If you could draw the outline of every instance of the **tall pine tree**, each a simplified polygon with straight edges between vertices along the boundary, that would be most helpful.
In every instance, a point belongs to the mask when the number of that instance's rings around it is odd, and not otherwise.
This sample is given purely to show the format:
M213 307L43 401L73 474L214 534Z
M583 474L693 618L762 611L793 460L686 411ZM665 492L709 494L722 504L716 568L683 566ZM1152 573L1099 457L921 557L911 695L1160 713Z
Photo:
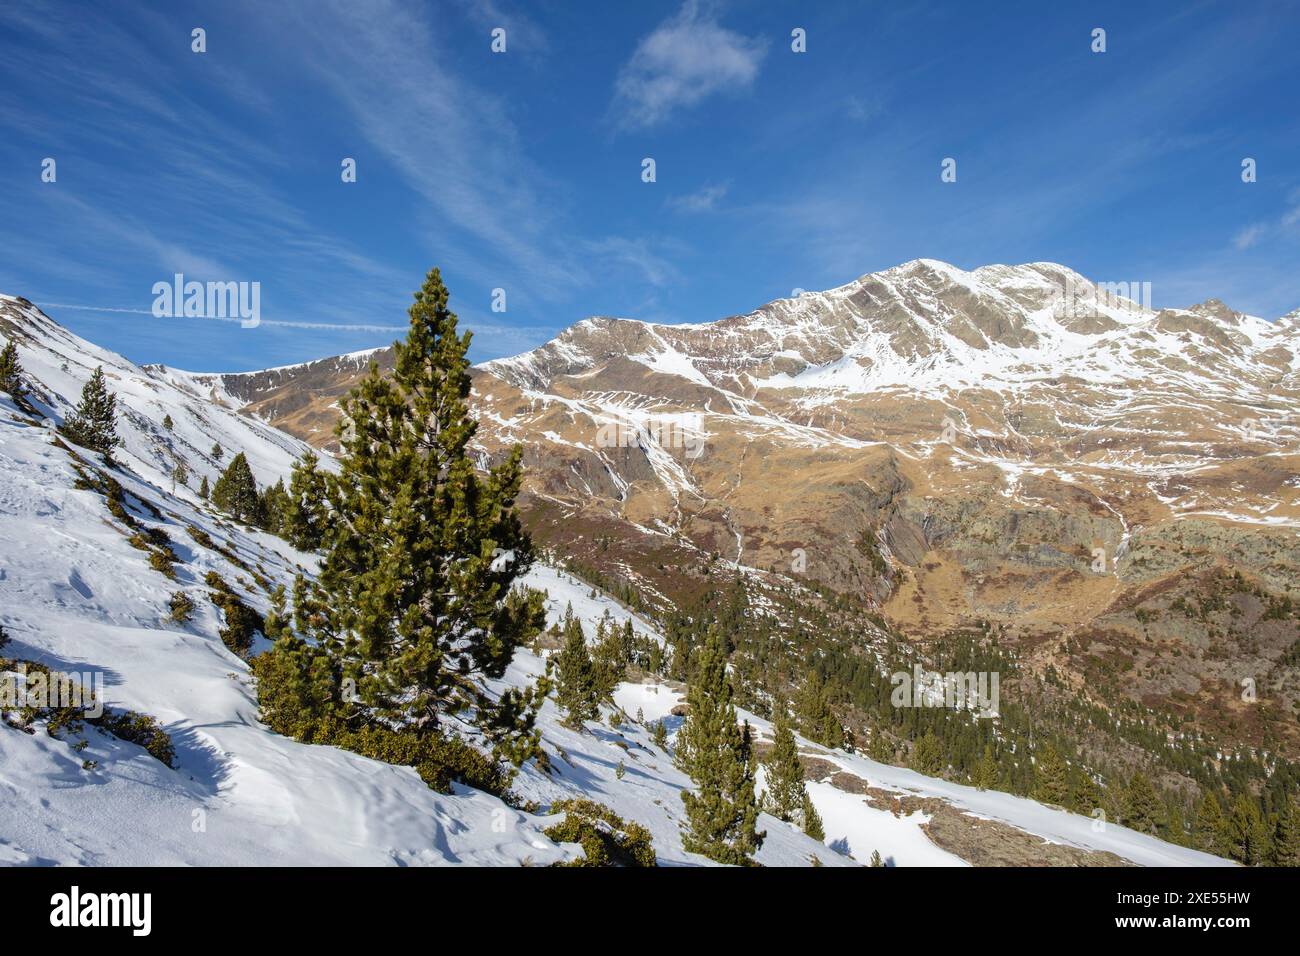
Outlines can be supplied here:
M774 816L786 822L792 821L800 810L806 795L806 788L802 766L798 757L797 744L789 723L784 701L778 699L774 706L773 731L774 743L765 767L766 800L765 809Z
M681 795L687 816L682 838L684 848L724 864L743 865L751 863L765 836L756 829L759 810L754 789L755 771L748 725L739 727L726 672L726 657L722 639L714 630L694 658L694 669L688 691L689 714L678 738L678 760L697 786L695 791L683 791Z
M243 452L239 452L231 461L212 489L211 498L213 504L238 520L260 525L263 518L261 501L254 476Z
M375 365L342 402L340 473L327 481L331 527L320 574L314 634L338 664L344 680L355 682L358 710L417 729L437 726L440 713L466 705L482 708L487 704L476 676L501 677L518 645L531 639L545 622L541 595L531 591L526 600L506 600L514 584L532 565L532 548L514 507L522 476L521 449L517 446L485 476L480 476L467 449L478 425L468 414L470 333L460 335L439 270L434 268L414 297L407 340L394 344L395 367L388 377Z
M325 475L319 468L319 458L309 449L301 459L292 466L287 505L283 518L283 529L285 537L293 546L302 550L313 551L321 547L326 528L326 517L325 504L327 483Z
M0 391L7 392L15 402L20 402L25 398L26 389L23 379L24 371L21 365L15 343L11 338L0 352Z
M76 444L110 457L113 449L119 442L116 430L116 398L107 388L102 366L98 366L83 388L78 406L65 422L62 429L64 435Z
M588 650L585 636L581 623L573 614L571 606L566 609L563 631L565 643L555 659L557 670L556 687L557 701L572 726L578 727L585 721L591 720L597 717L599 696L597 676L593 662Z

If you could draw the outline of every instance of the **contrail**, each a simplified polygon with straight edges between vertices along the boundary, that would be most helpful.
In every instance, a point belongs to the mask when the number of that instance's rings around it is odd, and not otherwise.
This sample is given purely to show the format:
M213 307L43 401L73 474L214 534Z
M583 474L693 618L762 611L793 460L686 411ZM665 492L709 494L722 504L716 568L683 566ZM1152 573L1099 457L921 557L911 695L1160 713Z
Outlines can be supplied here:
M402 332L407 330L408 326L398 326L359 324L343 324L274 320L261 320L260 325L288 328L321 330L393 332ZM114 313L123 313L152 316L151 310L94 306L62 303L43 303L40 308L53 308ZM179 316L176 318L198 318L237 323L242 321L238 316L230 317L206 316Z

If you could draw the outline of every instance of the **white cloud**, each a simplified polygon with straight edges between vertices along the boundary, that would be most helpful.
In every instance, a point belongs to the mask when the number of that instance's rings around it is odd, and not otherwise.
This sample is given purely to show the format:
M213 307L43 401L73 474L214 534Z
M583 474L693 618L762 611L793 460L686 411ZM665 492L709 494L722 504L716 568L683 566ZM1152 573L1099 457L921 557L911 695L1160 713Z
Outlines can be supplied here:
M699 213L712 211L716 208L717 204L728 192L729 184L708 184L691 193L670 198L669 205L682 212Z
M1267 225L1257 223L1244 228L1235 235L1232 241L1235 248L1242 250L1250 248L1258 243L1268 231Z
M661 24L643 39L617 78L615 104L619 125L628 128L649 127L663 123L676 109L693 106L713 94L747 89L753 84L767 47L766 40L748 37L721 27L712 11L702 9L698 0L687 0L679 12Z

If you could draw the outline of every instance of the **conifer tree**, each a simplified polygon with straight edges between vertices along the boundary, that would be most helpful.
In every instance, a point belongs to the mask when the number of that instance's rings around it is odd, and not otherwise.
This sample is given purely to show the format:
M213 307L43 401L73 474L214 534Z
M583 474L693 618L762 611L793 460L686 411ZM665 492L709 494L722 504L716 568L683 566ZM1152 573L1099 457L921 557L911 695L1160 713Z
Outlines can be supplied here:
M805 789L801 804L801 817L803 830L806 835L818 841L824 841L825 833L822 820L810 796Z
M598 637L592 656L593 675L597 698L601 700L611 698L619 682L623 680L626 674L626 668L630 661L630 655L625 646L622 633L611 621L602 620L598 629Z
M564 628L565 643L555 659L557 671L557 702L566 715L569 723L576 727L597 716L599 696L594 666L588 651L584 632L580 621L573 617L571 605L567 610Z
M1103 806L1104 798L1101 788L1090 772L1085 768L1079 767L1070 796L1071 806L1074 811L1085 815L1092 816L1096 810Z
M170 432L174 429L174 423L169 413L164 416L162 424L165 429Z
M726 659L722 638L713 630L695 656L695 665L688 691L689 714L678 736L678 760L694 782L697 790L681 792L687 818L683 831L683 848L724 864L743 865L751 863L765 836L756 827L759 812L754 790L754 770L749 727L739 728L726 671Z
M1236 859L1248 865L1259 865L1267 861L1272 854L1272 833L1255 800L1246 793L1241 793L1237 797L1228 816L1226 829L1228 834L1230 853Z
M211 451L211 456L214 460L219 461L224 457L224 450L219 443L214 442Z
M340 472L327 481L330 524L319 580L315 635L337 663L344 678L355 682L361 712L418 729L437 727L440 713L463 706L483 708L486 700L475 677L500 678L519 644L528 642L545 625L541 594L530 591L526 600L506 600L514 583L532 567L532 548L514 507L523 474L519 446L481 478L468 449L477 427L468 410L470 333L458 334L456 316L448 307L448 292L436 267L415 295L407 338L394 344L395 366L388 376L373 362L368 375L342 400Z
M1067 766L1052 744L1047 743L1037 756L1034 769L1035 783L1033 797L1041 802L1054 805L1065 805L1069 795Z
M985 747L981 758L976 764L972 773L972 781L974 786L981 791L995 788L998 781L998 767L994 756L992 744L988 743Z
M765 767L766 799L764 809L782 821L790 822L801 809L806 797L806 788L802 766L798 757L797 744L789 723L784 702L778 699L774 706L773 731L774 742Z
M281 478L276 483L270 486L261 494L259 503L260 513L260 525L271 533L283 536L284 530L285 516L289 506L289 497Z
M260 525L262 519L261 504L255 480L244 453L240 452L231 461L212 489L211 497L213 504L238 520Z
M20 402L25 398L26 388L23 379L24 372L17 351L15 343L11 338L0 352L0 391L7 392L15 402Z
M1300 810L1290 798L1283 798L1278 811L1272 846L1272 862L1275 866L1288 867L1300 867Z
M98 366L83 388L78 406L65 422L62 429L64 435L76 444L100 453L110 459L112 450L119 442L116 430L116 398L107 388L102 366Z
M172 473L172 478L174 485L178 485L184 487L188 485L189 475L188 469L183 460L177 460Z
M803 686L795 700L795 707L799 720L799 729L807 739L836 749L845 745L845 731L830 703L828 691L819 673L814 668L807 673Z
M284 517L284 535L293 546L302 550L313 551L321 547L326 528L326 510L325 506L327 482L324 473L319 470L319 458L310 449L292 467L287 506Z
M1136 771L1124 791L1123 816L1123 825L1140 832L1156 835L1165 822L1164 808L1152 785L1145 775Z
M873 850L870 860L870 866L874 868L882 868L886 866L878 850Z
M201 480L199 491L199 494L202 499L207 500L210 498L210 486L208 477L204 475Z
M916 740L913 747L911 764L913 769L928 776L936 776L944 769L945 761L942 746L931 730L927 730L921 737Z
M1225 855L1229 852L1226 820L1222 812L1221 806L1215 794L1207 790L1198 808L1194 831L1196 845L1201 849L1212 854Z

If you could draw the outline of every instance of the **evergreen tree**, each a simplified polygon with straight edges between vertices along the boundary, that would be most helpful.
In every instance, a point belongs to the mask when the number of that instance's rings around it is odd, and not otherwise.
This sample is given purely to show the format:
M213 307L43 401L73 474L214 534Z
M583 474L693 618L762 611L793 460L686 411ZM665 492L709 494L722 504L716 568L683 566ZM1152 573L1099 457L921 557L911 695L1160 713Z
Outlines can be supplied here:
M1236 859L1248 865L1259 865L1267 861L1272 855L1272 835L1256 801L1245 792L1237 796L1227 820L1227 829L1230 853Z
M1066 764L1052 744L1048 743L1042 749L1035 762L1034 773L1035 782L1033 796L1041 802L1060 806L1065 804L1069 796L1068 771Z
M107 458L111 457L112 450L119 442L116 430L116 398L107 388L102 366L98 366L83 388L78 406L64 424L62 430L64 435L74 443L102 454Z
M1188 838L1182 805L1176 800L1168 805L1166 815L1166 832L1165 839L1175 845L1184 846L1188 845Z
M1206 852L1218 855L1226 855L1229 851L1229 843L1226 818L1224 817L1220 803L1214 793L1207 790L1198 808L1194 832L1196 845Z
M773 733L774 743L765 767L766 799L764 809L782 821L790 822L801 809L806 797L806 787L802 766L798 757L797 744L789 723L784 702L779 700L774 705Z
M224 455L224 450L220 444L214 442L211 451L211 457L216 461L220 461Z
M188 469L183 460L177 460L172 473L172 478L174 485L178 485L184 487L188 485L189 475Z
M283 525L285 537L293 546L302 550L313 551L321 547L326 528L326 506L327 480L325 474L318 469L319 458L309 449L300 461L295 462L292 468Z
M171 414L165 414L162 424L167 431L173 431L174 427L174 423L170 415Z
M275 484L270 486L261 494L259 505L261 526L272 533L283 536L284 532L285 515L289 507L289 496L283 485L283 480L279 479Z
M1286 867L1300 867L1300 810L1290 798L1283 798L1279 808L1272 846L1272 861L1274 865Z
M845 731L831 706L827 689L820 675L815 669L808 672L803 686L795 701L795 707L799 720L799 728L805 737L813 741L832 748L844 747Z
M801 805L802 828L807 836L819 841L824 841L825 833L822 820L810 796L805 789Z
M210 487L208 478L205 474L202 478L199 490L199 494L202 499L207 500L210 498Z
M17 351L15 343L11 338L0 352L0 391L7 392L15 402L20 402L25 398L26 388L23 379L24 372Z
M611 698L619 682L624 679L630 659L621 631L612 622L602 620L598 629L598 638L592 657L593 675L597 699L602 700Z
M470 333L460 335L439 270L433 269L414 298L406 341L394 343L395 368L385 376L373 362L367 376L342 400L340 472L327 481L330 524L319 580L315 636L357 688L358 707L368 715L418 728L437 726L440 713L463 706L483 707L487 701L474 677L500 678L518 645L532 639L545 623L541 593L529 592L525 600L508 601L513 584L532 567L532 548L514 507L522 477L520 447L480 478L468 449L477 427L468 410Z
M681 795L687 813L682 844L687 851L700 853L717 862L735 865L749 864L766 836L755 829L759 812L754 790L754 771L749 725L739 728L726 671L726 657L722 638L714 631L696 655L694 672L688 690L689 715L678 737L679 761L696 785L696 791L683 791Z
M212 489L211 497L213 504L238 520L253 524L260 524L262 520L261 502L254 477L243 452L239 452L231 461Z
M1123 814L1123 825L1147 834L1156 835L1165 822L1164 808L1152 785L1145 775L1136 771L1124 791Z
M873 850L870 860L870 866L876 868L882 868L886 866L878 850Z
M576 727L597 716L599 696L595 671L588 649L581 622L574 617L571 606L567 609L563 632L565 640L562 650L557 654L555 660L558 673L556 682L557 702L566 715L569 723Z
M972 774L972 782L980 791L996 788L998 781L998 767L994 755L992 744L986 744L981 758L976 764Z
M923 735L916 740L913 747L911 765L914 770L928 776L937 776L943 771L946 762L944 756L942 746L931 730L927 730Z
M1071 790L1070 798L1071 806L1074 811L1085 815L1092 816L1096 810L1103 806L1104 798L1101 788L1090 772L1085 768L1080 767Z

